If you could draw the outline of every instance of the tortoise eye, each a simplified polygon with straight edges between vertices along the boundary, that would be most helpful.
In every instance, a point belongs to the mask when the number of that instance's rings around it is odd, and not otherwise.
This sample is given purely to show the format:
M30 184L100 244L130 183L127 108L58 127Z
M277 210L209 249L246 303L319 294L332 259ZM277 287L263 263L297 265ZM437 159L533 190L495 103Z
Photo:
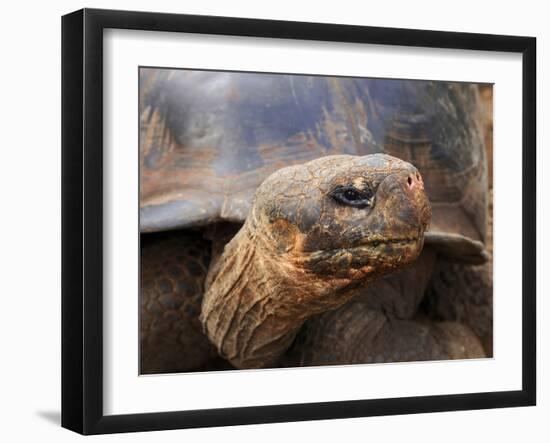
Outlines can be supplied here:
M344 191L343 197L344 196L346 200L351 201L357 201L362 200L362 195L361 197L360 193L355 190L351 189L347 189L349 190Z
M341 186L334 189L330 194L334 200L341 204L342 204L359 208L363 208L372 206L373 200L373 192L369 189L361 190L356 188L352 186Z

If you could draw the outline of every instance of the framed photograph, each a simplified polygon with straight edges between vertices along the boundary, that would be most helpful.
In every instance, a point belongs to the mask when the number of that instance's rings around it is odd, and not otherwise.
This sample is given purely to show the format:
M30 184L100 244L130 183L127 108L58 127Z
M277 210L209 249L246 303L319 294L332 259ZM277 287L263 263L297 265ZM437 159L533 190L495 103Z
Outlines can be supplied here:
M62 17L62 426L83 434L93 434L536 405L536 282L535 38L217 17L84 9Z

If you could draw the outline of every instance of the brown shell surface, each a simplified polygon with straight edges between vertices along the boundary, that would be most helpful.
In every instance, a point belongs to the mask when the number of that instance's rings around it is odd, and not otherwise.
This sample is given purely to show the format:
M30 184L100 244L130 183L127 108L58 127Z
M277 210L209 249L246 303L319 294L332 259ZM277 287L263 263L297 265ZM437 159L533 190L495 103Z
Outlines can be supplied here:
M363 155L384 152L414 164L422 174L433 212L430 232L455 234L479 241L485 241L487 209L487 171L484 142L480 129L480 109L477 85L462 83L352 78L140 68L140 228L143 233L198 226L221 221L241 222L246 218L256 189L263 180L277 169L327 155L342 154Z

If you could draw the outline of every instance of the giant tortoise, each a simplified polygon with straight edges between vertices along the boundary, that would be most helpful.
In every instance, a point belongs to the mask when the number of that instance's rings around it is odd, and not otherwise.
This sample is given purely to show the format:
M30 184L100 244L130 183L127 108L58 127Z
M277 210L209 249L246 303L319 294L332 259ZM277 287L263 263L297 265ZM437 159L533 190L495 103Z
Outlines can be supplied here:
M276 367L484 357L492 354L492 278L485 245L487 214L487 173L483 139L478 126L478 101L476 85L460 83L142 68L140 72L140 228L141 234L140 373L157 373L238 368Z

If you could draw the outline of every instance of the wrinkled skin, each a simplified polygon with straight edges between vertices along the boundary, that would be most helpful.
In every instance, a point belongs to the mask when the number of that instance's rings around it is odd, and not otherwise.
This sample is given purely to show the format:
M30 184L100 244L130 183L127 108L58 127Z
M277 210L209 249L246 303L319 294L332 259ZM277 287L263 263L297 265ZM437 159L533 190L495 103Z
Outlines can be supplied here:
M329 156L301 165L282 169L271 175L257 191L251 212L242 228L228 244L208 275L202 307L201 320L208 336L220 355L239 368L253 368L273 365L290 346L301 326L310 317L339 307L359 293L357 289L386 274L397 270L413 262L422 250L424 233L430 220L430 208L419 172L411 165L389 155L378 154L369 156Z

